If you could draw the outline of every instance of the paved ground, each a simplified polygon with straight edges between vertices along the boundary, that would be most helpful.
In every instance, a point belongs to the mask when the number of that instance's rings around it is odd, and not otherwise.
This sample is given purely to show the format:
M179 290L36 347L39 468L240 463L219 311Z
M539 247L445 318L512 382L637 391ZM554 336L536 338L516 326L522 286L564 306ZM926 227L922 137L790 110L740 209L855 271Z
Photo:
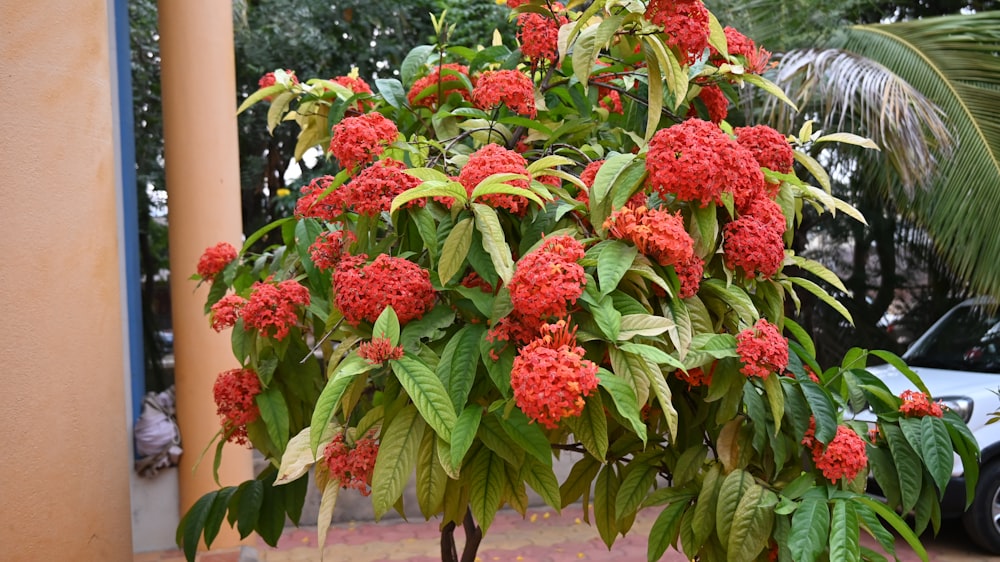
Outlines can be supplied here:
M601 541L595 528L582 521L580 506L574 505L559 514L548 508L530 509L525 519L510 510L499 513L482 544L477 561L482 562L506 562L510 561L541 562L595 561L640 562L646 560L646 538L656 513L640 514L627 537L619 539L610 553ZM437 522L384 520L380 523L355 522L331 526L322 558L326 562L440 562ZM198 561L206 562L301 562L322 560L316 545L316 532L314 528L287 529L276 549L257 542L253 548L232 549L199 554ZM924 538L931 560L941 562L974 562L999 561L1000 557L988 556L970 545L959 523L945 523L939 538ZM178 550L135 554L134 562L181 562L185 559ZM919 560L901 541L897 547L899 559L904 562ZM661 561L682 562L685 556L669 550ZM458 545L464 541L460 532L456 532ZM874 542L868 541L867 546L874 547Z

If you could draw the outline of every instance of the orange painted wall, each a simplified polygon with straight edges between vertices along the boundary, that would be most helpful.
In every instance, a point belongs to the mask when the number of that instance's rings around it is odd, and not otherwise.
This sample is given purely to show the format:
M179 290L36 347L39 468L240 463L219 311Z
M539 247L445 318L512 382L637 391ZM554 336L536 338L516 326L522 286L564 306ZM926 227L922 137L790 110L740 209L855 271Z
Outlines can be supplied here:
M0 466L0 558L6 561L72 560L89 562L132 559L129 488L130 450L126 426L125 371L114 154L108 6L104 0L0 0L0 228Z

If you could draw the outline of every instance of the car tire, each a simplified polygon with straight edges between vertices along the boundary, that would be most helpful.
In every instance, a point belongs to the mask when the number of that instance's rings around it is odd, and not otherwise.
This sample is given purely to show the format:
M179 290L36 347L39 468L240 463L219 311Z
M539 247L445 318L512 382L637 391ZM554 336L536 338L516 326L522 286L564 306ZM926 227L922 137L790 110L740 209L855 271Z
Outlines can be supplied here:
M994 554L1000 554L1000 461L995 461L983 467L980 473L973 502L969 508L963 516L963 521L970 538L980 547Z

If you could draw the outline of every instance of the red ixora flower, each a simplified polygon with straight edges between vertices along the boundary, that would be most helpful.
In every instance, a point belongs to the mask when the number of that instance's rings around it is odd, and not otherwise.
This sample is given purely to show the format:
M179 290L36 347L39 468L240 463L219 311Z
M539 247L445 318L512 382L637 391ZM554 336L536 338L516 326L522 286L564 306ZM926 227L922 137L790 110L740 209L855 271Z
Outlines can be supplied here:
M403 348L398 346L393 346L388 338L381 337L377 337L368 342L364 342L359 345L358 351L358 355L367 360L370 364L377 365L385 363L386 361L400 359L404 354Z
M810 439L814 464L822 472L823 476L832 482L836 482L843 478L852 481L867 468L867 461L866 446L864 440L849 427L840 425L834 438L825 446L815 438ZM810 437L809 431L805 437ZM815 429L811 424L810 429Z
M203 279L211 281L220 273L224 270L227 265L237 258L238 254L236 248L227 242L220 242L214 246L207 248L201 256L197 265L197 273Z
M309 248L310 256L316 268L324 271L335 268L343 256L347 254L347 250L357 239L351 231L336 230L321 233Z
M225 329L235 326L240 317L242 308L248 302L242 297L235 294L228 294L211 306L210 316L211 326L216 332L220 332Z
M329 150L338 160L342 168L351 169L368 163L384 152L386 145L390 144L396 140L399 134L395 123L379 113L375 112L353 117L347 117L333 127Z
M754 277L759 274L766 279L773 277L781 268L784 258L784 245L781 234L773 227L752 216L745 215L725 226L723 247L726 267L734 271L740 267L747 277Z
M331 81L345 87L350 90L355 94L373 94L371 87L362 79L358 77L344 76L338 76L331 79ZM356 103L354 107L356 111L362 112L374 107L374 103L369 100L361 100Z
M556 428L562 418L579 416L585 405L584 398L592 393L598 386L597 365L583 358L585 350L576 343L575 329L570 330L564 320L542 326L541 335L520 350L514 361L511 373L511 386L517 406L531 419L550 429Z
M675 376L680 380L687 383L689 390L698 387L709 386L712 381L712 377L714 369L714 364L707 372L700 367L696 367L688 370L687 373L681 370L675 371Z
M331 222L337 220L344 211L344 202L340 190L342 186L334 189L325 195L324 193L334 181L334 177L328 175L313 179L309 184L302 187L300 191L300 196L296 203L295 214L296 218L315 218Z
M762 192L750 199L744 206L737 209L742 216L749 216L755 218L769 228L782 235L785 231L787 227L786 218L780 206L774 201L769 198L766 193Z
M516 152L492 143L484 146L472 154L458 176L458 181L463 185L470 196L477 185L489 176L499 173L510 173L523 175L526 179L509 180L505 183L528 190L530 174L527 169L527 162L524 157ZM522 216L527 212L530 201L526 198L518 195L500 194L489 194L476 199L484 203L496 208L505 208L515 215Z
M257 329L260 334L280 341L289 334L290 328L297 323L299 309L308 306L311 298L308 289L295 280L286 280L276 284L269 280L265 282L254 282L249 299L242 309L242 317L247 328Z
M767 125L758 125L750 127L738 127L734 129L739 144L750 151L760 166L782 173L791 173L794 159L794 152L784 135Z
M472 102L471 92L466 89L466 82L461 76L468 78L469 70L467 66L455 63L447 63L433 69L428 75L416 80L406 96L411 106L424 106L432 109L438 107L438 100L446 98L453 92L457 92L466 101Z
M699 119L689 119L681 123L659 131L650 140L646 161L646 168L649 173L648 183L665 201L674 198L680 201L698 202L703 207L711 203L718 205L722 203L722 193L729 191L739 201L743 193L749 194L761 189L764 183L764 176L750 152L742 147L713 123Z
M362 495L367 496L371 493L371 482L373 471L379 448L379 444L374 440L375 430L371 430L363 437L355 441L353 448L345 442L343 433L337 434L324 450L323 459L326 464L331 478L338 480L342 488L346 489L351 488L358 490Z
M714 84L710 84L702 87L698 95L698 99L704 104L710 121L717 124L726 118L728 113L729 100L722 91L720 87ZM698 110L693 100L686 115L689 117L698 117Z
M546 14L531 12L520 13L517 20L518 30L517 37L521 45L521 52L531 60L533 66L544 60L553 63L558 59L558 36L560 27L569 22L568 18L560 13L565 9L563 5L557 1L549 5L550 11Z
M554 236L546 239L541 246L522 257L517 263L515 272L508 286L514 311L520 315L530 318L544 319L565 317L568 313L568 306L574 303L583 293L585 281L584 269L577 262L585 253L581 243L569 236Z
M279 83L278 77L275 72L268 72L261 77L258 82L258 86L263 89ZM295 71L285 68L282 83L287 86L299 84L299 81L295 74ZM268 96L264 98L267 102L272 100L272 96Z
M748 72L756 74L761 74L771 66L770 59L772 53L762 48L758 48L755 43L733 27L728 26L724 28L724 32L727 42L727 50L731 56L739 56L743 58L744 64L744 69Z
M642 254L646 255L663 265L672 265L687 264L693 256L693 240L686 230L680 213L672 214L667 211L640 206L635 208L626 207L614 211L604 224L611 237L632 242Z
M697 255L692 253L691 258L687 261L675 264L675 271L678 277L680 284L680 288L678 294L678 298L685 299L691 297L698 293L704 272L704 261Z
M788 361L788 340L782 336L777 326L762 318L758 320L754 326L746 329L737 334L737 352L743 365L740 371L747 376L754 376L765 378L772 373L785 371Z
M248 445L246 426L259 418L260 412L254 398L263 391L257 374L253 369L234 369L222 372L218 375L213 387L213 393L218 415L221 416L223 429L228 441L241 445Z
M373 217L384 211L389 211L394 198L405 191L420 185L421 180L404 172L406 165L391 158L378 161L364 169L341 189L340 197L345 205L362 215ZM426 202L423 198L408 202L407 207L424 206Z
M504 104L513 112L533 118L537 117L537 111L534 100L534 87L530 77L516 70L499 70L497 71L487 71L480 75L473 90L473 101L478 108L488 111L492 110Z
M667 44L672 47L676 47L686 59L681 61L690 64L700 57L708 45L710 31L709 24L709 13L701 0L649 0L644 15L645 19L664 28L664 34L667 39Z
M906 417L923 417L925 416L942 417L944 412L939 404L931 402L929 396L921 392L906 390L901 395L902 403L898 410Z
M333 285L336 292L335 303L349 324L356 326L363 320L373 323L387 306L392 306L401 325L420 317L433 307L436 295L427 271L418 265L403 258L380 254L372 263L365 265L367 255L362 254L357 256L349 256L342 258L333 275Z

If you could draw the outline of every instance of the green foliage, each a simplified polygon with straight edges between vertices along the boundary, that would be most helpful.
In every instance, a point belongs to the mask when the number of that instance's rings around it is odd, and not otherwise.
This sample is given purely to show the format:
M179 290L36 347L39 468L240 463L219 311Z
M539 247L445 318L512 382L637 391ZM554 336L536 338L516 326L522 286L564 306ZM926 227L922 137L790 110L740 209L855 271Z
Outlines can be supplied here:
M368 162L317 183L317 204L303 214L265 227L275 239L251 237L236 261L211 280L210 307L229 293L244 298L232 326L238 359L260 379L259 418L246 425L248 438L278 469L225 494L214 492L188 512L178 532L185 549L218 531L222 501L238 531L273 538L281 509L292 515L299 506L292 490L312 473L322 494L319 534L324 536L341 486L370 491L377 517L399 507L403 487L414 476L420 512L458 526L470 518L484 533L502 505L524 512L529 485L556 509L575 501L593 502L595 531L610 548L643 508L659 510L649 545L650 561L672 546L694 559L752 561L776 552L781 558L859 560L869 556L859 543L861 528L884 538L887 524L920 548L895 509L916 509L919 522L933 521L954 449L968 465L976 462L975 442L957 418L904 418L899 399L865 369L871 357L900 362L890 354L851 349L840 364L821 373L804 330L788 322L794 343L781 339L786 299L797 302L796 286L836 304L822 288L783 269L794 264L835 285L838 281L823 267L772 245L777 271L768 274L741 266L729 240L734 222L754 216L732 191L703 201L653 187L657 159L677 159L647 140L679 123L702 85L769 84L746 74L735 57L703 58L694 63L642 15L642 5L594 2L585 14L570 9L560 44L563 66L536 59L529 65L508 48L479 51L445 43L447 17L433 18L436 44L417 46L405 56L400 79L382 79L366 99L325 79L285 80L248 98L250 110L270 97L267 126L277 132L295 120L300 148L357 143L331 135L331 124L358 124L356 113L390 120L399 131L367 156L398 160L419 185L380 200L376 212L363 211L379 194L357 192ZM473 81L456 79L427 106L409 102L417 79L446 63L469 67L480 88L486 70L509 69L533 85L534 112L521 99L479 108L465 96ZM751 195L775 200L784 192L781 215L768 229L795 230L804 207L857 215L849 205L792 174L776 174L770 193L762 182ZM320 232L349 232L332 274L310 248ZM259 315L256 306L269 285L299 296L272 306L290 316ZM889 507L865 499L863 486L869 465L889 491ZM581 455L562 484L550 467L558 450ZM710 123L694 123L755 165L752 154ZM598 104L603 83L622 89L620 115ZM523 164L516 169L473 161L489 151ZM703 270L690 275L672 251L703 261ZM871 405L873 434L850 413ZM582 171L598 158L606 161L589 186ZM517 10L545 13L536 1ZM599 75L603 65L616 69L614 79ZM672 219L674 242L660 227ZM842 456L831 468L827 450ZM395 263L388 277L377 265ZM751 244L742 253L765 252Z

